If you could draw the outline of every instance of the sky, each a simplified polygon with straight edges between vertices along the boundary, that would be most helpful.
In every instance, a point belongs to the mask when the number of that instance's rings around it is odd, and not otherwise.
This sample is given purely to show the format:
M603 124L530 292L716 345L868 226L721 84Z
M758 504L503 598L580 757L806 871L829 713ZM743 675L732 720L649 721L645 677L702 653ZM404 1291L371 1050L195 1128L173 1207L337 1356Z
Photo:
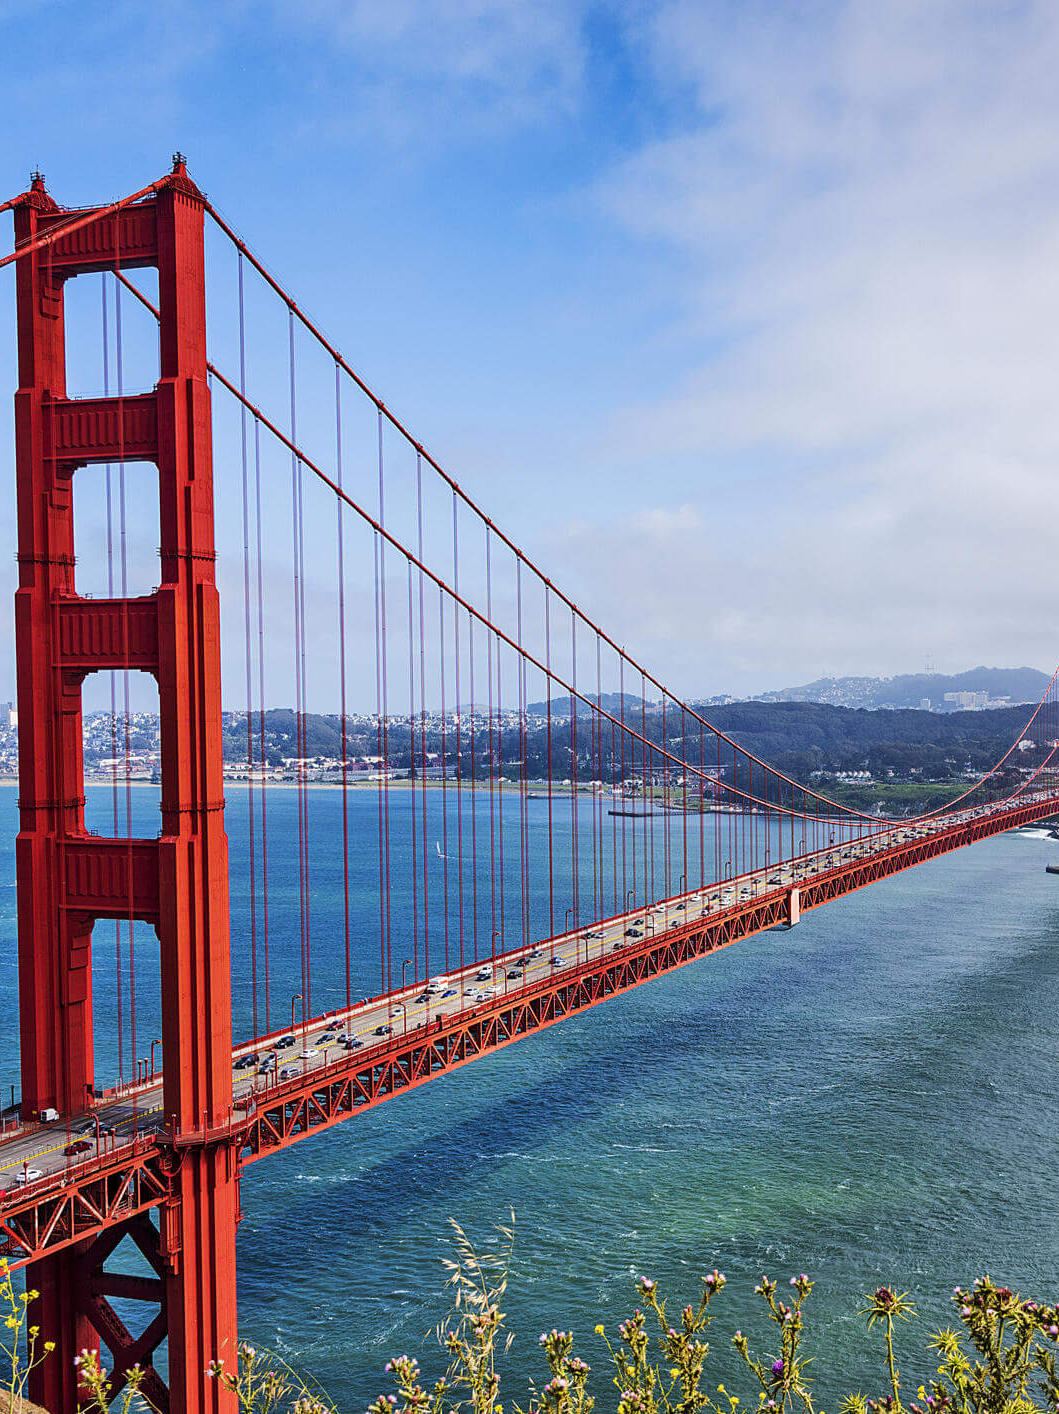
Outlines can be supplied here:
M0 146L0 199L20 191L37 166L62 205L109 201L163 174L179 148L194 178L426 446L574 599L681 695L750 694L830 675L962 670L979 663L1053 668L1059 641L1049 610L1059 481L1059 6L1010 0L586 3L575 0L159 0L153 4L0 0L6 103ZM15 385L10 270L0 274L0 474L11 479L10 397ZM0 554L0 603L11 603L15 531L9 521ZM12 682L10 613L0 631L0 689Z

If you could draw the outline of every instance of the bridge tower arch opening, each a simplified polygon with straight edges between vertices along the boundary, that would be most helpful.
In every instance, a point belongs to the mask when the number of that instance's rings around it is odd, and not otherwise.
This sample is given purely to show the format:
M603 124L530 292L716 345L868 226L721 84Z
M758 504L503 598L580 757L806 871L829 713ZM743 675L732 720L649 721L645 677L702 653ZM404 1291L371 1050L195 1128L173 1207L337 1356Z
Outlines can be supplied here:
M30 1264L26 1283L40 1293L34 1318L58 1349L34 1372L31 1395L55 1414L75 1414L78 1394L74 1356L85 1346L107 1345L118 1385L134 1360L149 1368L145 1392L163 1409L216 1414L234 1408L234 1398L204 1373L213 1357L235 1351L235 1233L238 1202L234 1152L224 1138L232 1103L227 846L223 815L219 609L215 583L211 416L206 360L203 199L178 157L171 173L135 203L72 213L58 209L38 175L15 207L15 244L34 246L17 263L18 387L15 412L19 582L15 603L20 750L20 829L16 847L23 1105L26 1115L83 1113L94 1083L91 954L93 924L104 917L151 923L159 937L165 1117L172 1161L172 1182L155 1227L145 1213ZM157 679L161 725L161 833L157 839L100 838L85 830L81 684L92 671L144 669ZM159 382L146 394L73 399L66 392L64 286L81 274L152 267L158 271ZM136 598L84 598L76 592L72 477L85 464L151 461L159 471L159 588ZM126 1237L141 1250L152 1276L111 1275L104 1265ZM116 1317L110 1296L132 1296L158 1307L136 1337ZM169 1389L150 1360L168 1335Z

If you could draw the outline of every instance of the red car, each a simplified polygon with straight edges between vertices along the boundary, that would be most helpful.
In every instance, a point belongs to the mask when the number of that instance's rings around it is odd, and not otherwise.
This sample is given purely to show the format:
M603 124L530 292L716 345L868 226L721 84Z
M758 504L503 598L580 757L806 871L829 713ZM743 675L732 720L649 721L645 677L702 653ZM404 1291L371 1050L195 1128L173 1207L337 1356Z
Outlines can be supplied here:
M91 1143L82 1139L73 1142L65 1147L64 1151L64 1155L69 1156L73 1156L90 1151L92 1147Z

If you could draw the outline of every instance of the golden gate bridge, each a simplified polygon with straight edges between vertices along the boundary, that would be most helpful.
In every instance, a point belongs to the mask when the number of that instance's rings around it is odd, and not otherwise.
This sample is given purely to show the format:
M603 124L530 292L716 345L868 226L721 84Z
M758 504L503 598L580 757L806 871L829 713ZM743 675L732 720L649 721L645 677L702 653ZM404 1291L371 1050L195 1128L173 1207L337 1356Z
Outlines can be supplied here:
M21 1117L0 1139L0 1249L38 1293L33 1318L58 1349L33 1374L32 1396L56 1414L77 1409L76 1353L105 1346L117 1395L134 1363L146 1370L143 1391L160 1410L227 1411L235 1398L205 1373L213 1358L236 1349L236 1242L243 1168L390 1098L740 939L797 923L801 914L875 881L1059 810L1056 678L1005 753L943 808L895 821L840 805L746 751L670 690L576 605L410 434L189 178L180 154L169 175L122 200L94 208L60 209L36 173L28 190L0 207L13 213L18 350L15 434L19 581L16 610L20 774L17 848ZM132 833L130 681L139 672L156 681L160 727L159 831L154 838ZM94 673L111 681L112 834L88 828L82 694ZM125 474L141 462L155 468L160 582L148 594L131 594ZM221 677L244 742L238 806L245 816L246 892L230 929ZM98 275L103 396L69 394L71 281ZM266 702L280 689L293 695L294 851L277 832ZM336 698L338 813L322 824L309 776L311 702ZM105 468L106 545L77 543L73 486L88 466ZM115 1074L98 1084L93 992L105 975L116 1005ZM135 924L158 946L150 1004L136 975ZM133 313L155 324L147 373L129 354ZM248 1000L249 1037L233 1045L232 968ZM79 577L94 558L105 567L106 593L88 596ZM320 923L319 890L341 897L340 928ZM218 556L215 500L234 529L234 546ZM293 921L298 945L293 978L278 963ZM119 1313L128 1300L149 1312L137 1335ZM152 1005L160 1018L147 1063L142 1018ZM132 1243L137 1271L114 1269ZM217 572L227 577L224 636Z

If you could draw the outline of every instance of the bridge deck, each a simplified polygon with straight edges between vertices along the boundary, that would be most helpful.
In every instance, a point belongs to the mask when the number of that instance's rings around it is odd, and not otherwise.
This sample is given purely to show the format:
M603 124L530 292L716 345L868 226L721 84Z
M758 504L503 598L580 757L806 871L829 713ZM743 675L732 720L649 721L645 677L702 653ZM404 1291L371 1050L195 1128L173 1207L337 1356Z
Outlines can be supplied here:
M424 995L422 984L313 1020L293 1033L278 1033L240 1045L233 1053L236 1104L228 1123L215 1131L170 1132L161 1111L161 1079L100 1103L89 1113L0 1140L0 1202L0 1249L13 1268L156 1205L165 1197L187 1147L219 1142L233 1145L242 1165L291 1145L382 1101L731 943L790 921L795 916L885 877L1059 810L1059 795L1041 792L1003 806L968 810L867 836L652 905L449 973L443 996ZM272 1050L267 1075L245 1066L247 1057ZM72 1141L91 1145L85 1156L65 1153ZM489 966L494 982L475 976Z

